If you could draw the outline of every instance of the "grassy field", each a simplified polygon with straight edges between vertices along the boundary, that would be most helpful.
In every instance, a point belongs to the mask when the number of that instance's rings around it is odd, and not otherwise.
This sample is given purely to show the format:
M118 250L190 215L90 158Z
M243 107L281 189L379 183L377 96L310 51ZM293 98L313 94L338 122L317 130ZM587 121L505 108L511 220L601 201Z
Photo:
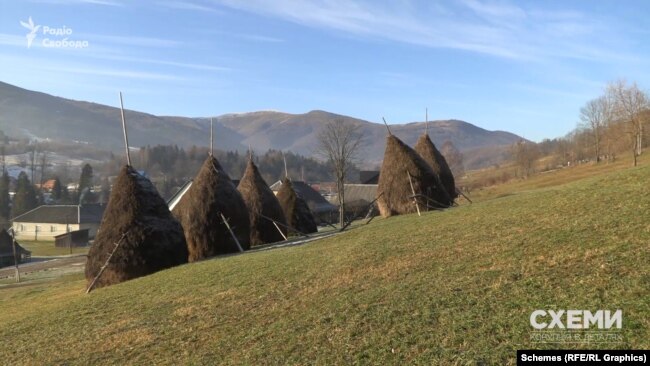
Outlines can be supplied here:
M69 248L59 248L55 246L53 241L35 241L21 240L19 242L21 246L30 251L32 256L58 256L74 254L85 254L89 251L89 247L84 247L72 248L72 254Z
M471 198L475 201L480 201L524 191L557 186L559 185L614 172L629 169L631 166L631 160L626 157L617 159L615 162L602 162L598 164L591 162L536 174L526 179L517 178L513 178L505 184L497 184L472 191ZM513 166L508 166L497 169L489 168L468 172L466 177L462 179L461 184L471 184L471 181L485 179L486 176L495 175L499 175L501 170L513 170ZM647 155L642 155L639 159L640 164L642 165L650 160Z
M534 348L650 348L650 197L647 193L650 167L642 166L598 175L557 186L532 179L485 195L478 203L443 211L378 220L335 237L304 245L226 257L183 266L84 295L85 281L77 274L53 282L0 290L0 361L10 364L475 364L515 364L516 349ZM529 316L535 309L623 309L623 342L610 344L532 344ZM561 176L555 182L574 180Z

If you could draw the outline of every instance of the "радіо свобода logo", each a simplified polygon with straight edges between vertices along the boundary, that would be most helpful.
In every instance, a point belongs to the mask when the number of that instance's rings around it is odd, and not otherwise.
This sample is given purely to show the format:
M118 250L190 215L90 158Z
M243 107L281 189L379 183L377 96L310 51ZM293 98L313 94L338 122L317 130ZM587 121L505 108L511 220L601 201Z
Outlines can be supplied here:
M30 32L26 34L27 44L27 48L31 48L34 39L36 38L37 34L36 34L41 26L39 25L35 25L33 21L31 16L30 16L27 22L20 21L20 23L23 27L27 28Z
M65 26L56 28L54 28L47 26L36 25L33 21L32 17L30 16L27 21L20 21L20 24L30 32L26 34L27 48L31 48L35 40L39 34L39 29L44 37L40 43L41 46L47 48L86 48L89 46L89 42L85 40L73 40L69 39L73 32L71 28Z

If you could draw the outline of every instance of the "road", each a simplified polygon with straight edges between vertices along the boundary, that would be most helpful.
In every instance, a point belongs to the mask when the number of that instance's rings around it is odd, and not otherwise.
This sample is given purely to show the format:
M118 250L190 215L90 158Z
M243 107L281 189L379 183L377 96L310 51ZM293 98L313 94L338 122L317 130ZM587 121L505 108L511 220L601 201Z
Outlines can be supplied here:
M85 264L86 260L86 255L84 254L77 255L56 257L33 257L32 262L24 263L19 265L19 271L21 275L40 271L49 270L71 266L81 266ZM0 279L11 277L15 275L15 266L6 267L0 268Z

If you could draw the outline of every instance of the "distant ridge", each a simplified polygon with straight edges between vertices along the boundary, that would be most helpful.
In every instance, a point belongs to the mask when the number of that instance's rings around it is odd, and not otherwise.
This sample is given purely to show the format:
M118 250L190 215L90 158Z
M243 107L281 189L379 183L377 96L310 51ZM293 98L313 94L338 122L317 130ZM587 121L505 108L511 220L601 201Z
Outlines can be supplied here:
M0 129L10 136L49 139L72 143L77 142L87 142L99 147L119 152L123 151L119 119L119 110L113 107L90 102L72 100L20 88L0 81ZM359 125L367 143L362 158L369 165L379 164L385 145L385 129L383 125L325 111L315 110L300 115L268 110L225 114L215 118L215 145L222 150L234 150L245 151L250 145L260 152L269 149L288 150L308 156L314 155L318 132L321 126L333 119L342 119L347 122ZM504 153L508 146L521 139L518 135L502 131L489 131L464 121L454 120L429 122L429 133L436 146L449 139L465 155L469 168L483 167L503 161ZM127 109L126 116L129 122L129 137L131 146L140 146L162 144L173 144L183 147L208 145L209 117L157 116ZM391 131L407 144L413 145L424 129L424 121L391 125Z

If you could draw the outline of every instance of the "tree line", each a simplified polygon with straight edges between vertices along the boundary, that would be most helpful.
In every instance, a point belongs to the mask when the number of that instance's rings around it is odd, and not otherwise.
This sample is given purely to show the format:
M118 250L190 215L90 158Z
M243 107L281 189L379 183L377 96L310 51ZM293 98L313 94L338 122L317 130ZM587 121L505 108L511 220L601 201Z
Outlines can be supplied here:
M0 177L0 226L7 226L8 222L13 218L21 215L43 204L50 203L63 204L91 203L100 201L107 202L108 191L102 186L101 192L93 192L94 182L93 167L89 164L85 164L82 169L78 184L78 189L70 193L67 187L58 176L52 176L53 184L49 192L45 192L42 185L37 187L30 179L27 173L23 171L19 174L13 187L14 194L12 200L10 195L11 181L10 177L6 169L3 169L3 173Z
M209 148L193 146L187 149L173 145L142 146L137 153L131 155L132 166L146 173L164 198L169 198L187 181L193 178L208 155ZM266 182L272 184L285 176L285 158L287 171L290 179L311 182L327 181L332 179L329 165L314 159L290 152L271 149L262 154L251 154ZM239 179L243 174L250 154L236 151L229 151L215 150L214 155L218 160L231 179ZM125 163L125 157L111 154L107 162L97 169L103 177L116 176Z
M516 176L526 177L538 170L547 170L587 162L609 162L628 155L633 166L637 165L639 157L648 143L648 138L644 133L650 123L650 98L635 82L630 83L622 79L607 83L601 95L586 102L579 112L579 121L575 129L564 137L543 140L539 144L521 141L513 145L511 151L512 159L516 167ZM546 164L538 163L545 157Z

